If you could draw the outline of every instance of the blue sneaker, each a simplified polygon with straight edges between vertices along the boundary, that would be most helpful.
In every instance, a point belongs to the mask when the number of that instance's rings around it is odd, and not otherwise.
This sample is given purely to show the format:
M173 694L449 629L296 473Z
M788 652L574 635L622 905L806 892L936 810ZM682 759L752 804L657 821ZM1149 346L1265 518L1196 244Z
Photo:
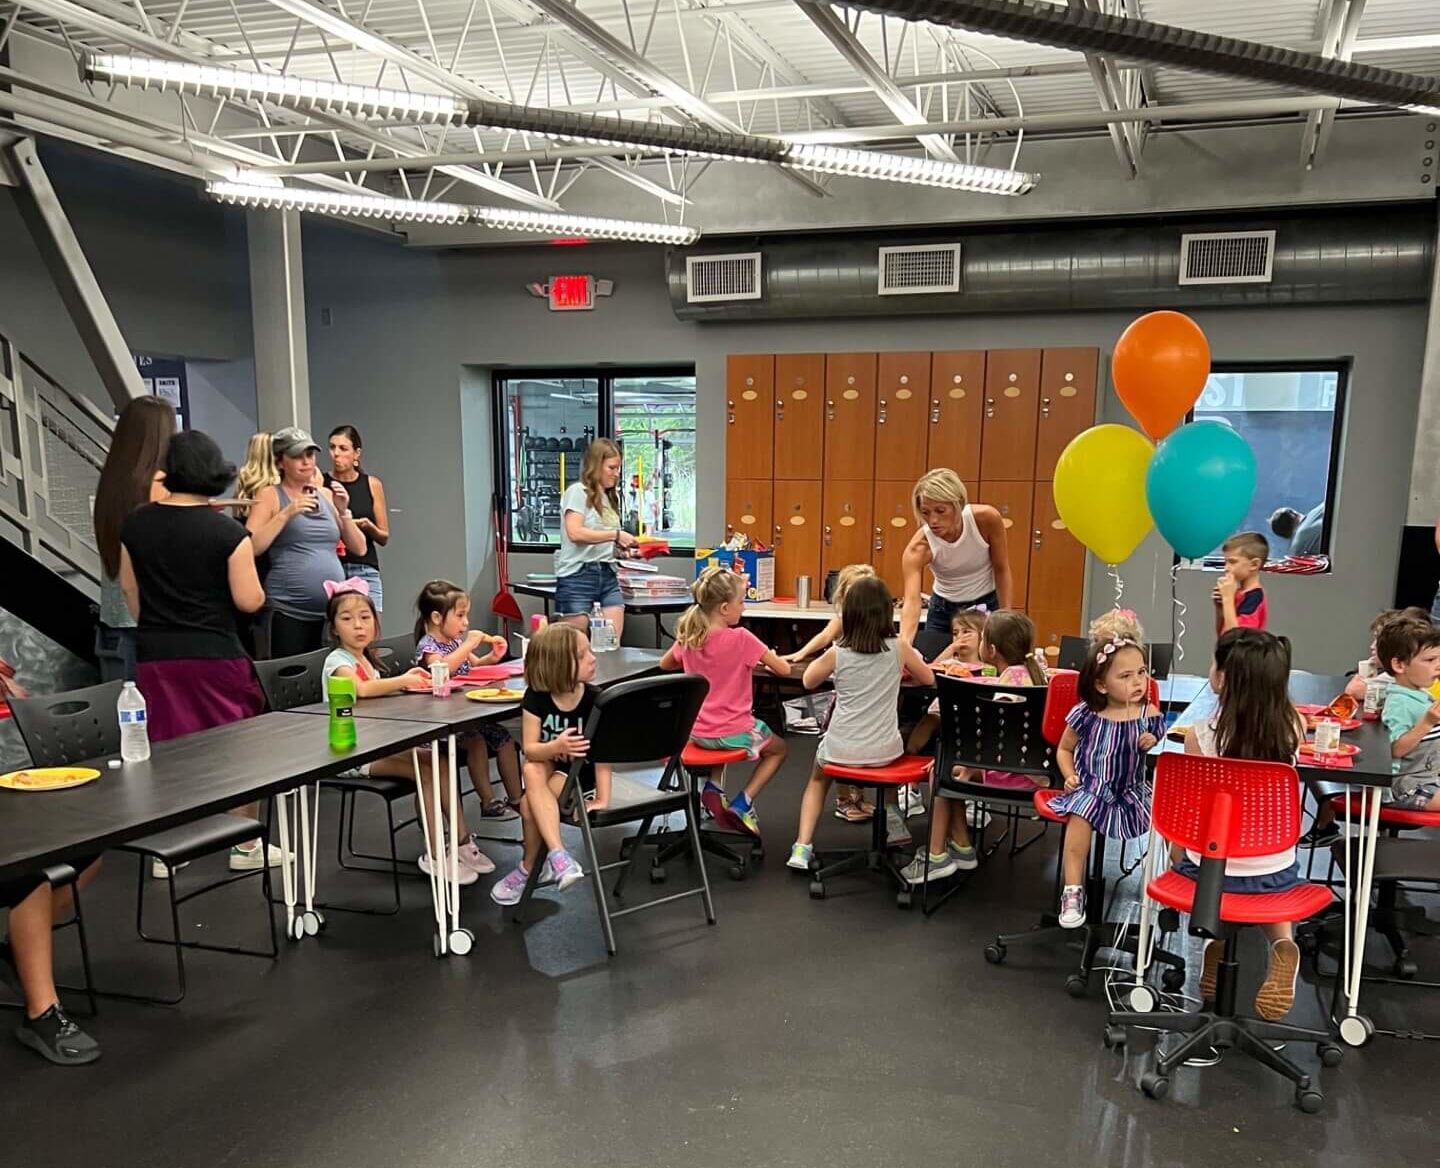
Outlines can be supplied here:
M712 782L707 781L700 796L700 801L705 811L712 820L720 820L724 817L725 809L725 801L724 794L721 788Z
M792 847L792 851L786 863L787 867L799 871L810 872L813 863L814 849L812 844L795 843Z
M550 873L554 877L556 890L564 892L585 876L581 865L562 849L550 853L548 860Z
M747 833L757 838L761 835L757 816L753 804L745 806L744 810L738 810L733 804L726 809L728 817Z

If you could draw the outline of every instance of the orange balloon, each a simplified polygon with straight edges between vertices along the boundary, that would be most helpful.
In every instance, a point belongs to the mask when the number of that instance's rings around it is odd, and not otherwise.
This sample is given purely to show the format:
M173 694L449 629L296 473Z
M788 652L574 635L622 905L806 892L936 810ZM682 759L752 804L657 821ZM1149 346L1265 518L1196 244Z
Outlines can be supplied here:
M1183 313L1168 310L1149 313L1131 323L1118 341L1112 358L1112 376L1118 396L1142 429L1155 441L1165 438L1184 418L1204 388L1210 372L1210 352L1207 339L1197 324Z

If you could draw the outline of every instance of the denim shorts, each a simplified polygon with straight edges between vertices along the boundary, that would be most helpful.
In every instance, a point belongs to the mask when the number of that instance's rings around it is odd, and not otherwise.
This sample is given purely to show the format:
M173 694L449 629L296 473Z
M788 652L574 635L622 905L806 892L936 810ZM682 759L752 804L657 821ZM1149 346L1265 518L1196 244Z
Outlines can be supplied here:
M994 613L999 607L997 592L992 591L985 595L970 601L953 601L932 593L928 603L926 620L924 626L926 630L938 631L948 635L952 634L951 623L955 614L982 605L988 613Z
M1225 876L1221 892L1229 894L1259 894L1285 891L1302 884L1298 858L1290 867L1276 872L1253 876ZM1186 857L1182 857L1173 867L1177 873L1191 880L1199 880L1200 868Z
M1434 797L1440 793L1440 784L1434 783L1425 783L1403 795L1394 795L1389 805L1400 810L1426 810Z
M378 568L367 564L342 561L342 567L347 576L355 577L366 581L369 589L369 596L377 612L383 613L383 583Z
M558 616L569 616L589 613L597 601L602 608L622 607L624 602L614 565L607 562L591 562L583 565L574 574L558 577L556 584L555 605Z

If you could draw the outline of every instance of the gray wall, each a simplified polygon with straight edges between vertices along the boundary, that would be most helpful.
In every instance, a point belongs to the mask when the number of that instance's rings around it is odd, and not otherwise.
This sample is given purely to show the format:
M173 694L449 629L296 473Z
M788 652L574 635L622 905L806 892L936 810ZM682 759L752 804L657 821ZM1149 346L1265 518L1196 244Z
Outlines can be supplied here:
M383 475L399 515L386 578L394 596L409 598L429 574L461 577L486 601L495 586L488 539L490 460L487 408L467 366L695 362L699 388L700 449L698 519L701 538L718 536L723 516L724 355L733 352L924 349L1094 345L1108 352L1133 314L869 320L692 325L675 320L663 284L662 255L657 249L594 245L581 249L529 248L503 251L409 252L307 221L305 254L314 418L318 430L348 420L366 432L370 465ZM1409 477L1425 319L1422 305L1214 311L1197 315L1217 360L1354 356L1333 575L1313 578L1270 577L1272 625L1298 639L1298 663L1312 669L1338 669L1364 652L1367 621L1390 600ZM1123 569L1126 602L1140 611L1157 639L1169 639L1168 554L1154 538ZM584 271L615 281L615 294L589 313L553 315L524 288L558 271ZM1196 667L1207 658L1211 641L1210 576L1182 571L1180 595L1188 605L1187 664ZM1108 607L1113 589L1102 569L1094 569L1090 581L1090 609ZM1124 410L1107 388L1102 420L1125 421ZM515 557L512 576L544 566L542 557ZM318 323L323 307L333 314L329 329ZM462 425L461 376L469 387Z

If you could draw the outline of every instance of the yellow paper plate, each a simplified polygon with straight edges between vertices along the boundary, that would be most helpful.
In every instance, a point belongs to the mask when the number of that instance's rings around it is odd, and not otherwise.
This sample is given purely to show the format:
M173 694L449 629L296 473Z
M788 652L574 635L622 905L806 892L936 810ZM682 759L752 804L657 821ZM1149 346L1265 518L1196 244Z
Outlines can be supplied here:
M519 702L523 696L524 691L501 688L481 688L468 690L465 695L468 700L477 702L498 704Z
M86 784L100 778L100 771L88 768L66 767L36 768L16 771L0 776L0 787L25 792L63 790Z

